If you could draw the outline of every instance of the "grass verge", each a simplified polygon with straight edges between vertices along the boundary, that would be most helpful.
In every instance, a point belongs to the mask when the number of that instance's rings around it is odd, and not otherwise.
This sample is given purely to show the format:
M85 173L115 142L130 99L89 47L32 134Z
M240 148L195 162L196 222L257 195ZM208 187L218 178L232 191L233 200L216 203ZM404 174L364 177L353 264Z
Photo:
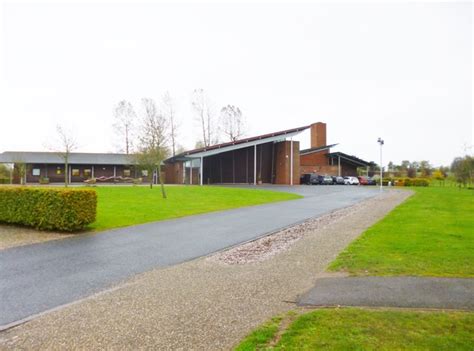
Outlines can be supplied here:
M474 195L472 191L448 187L431 187L427 188L413 188L415 194L395 209L379 222L370 228L356 240L348 246L328 268L332 271L346 271L353 275L380 275L384 276L397 275L458 277L474 277Z
M114 187L96 187L98 197L97 220L88 227L94 230L101 230L175 218L209 212L267 203L301 198L301 196L294 194L264 190L202 186L172 186L166 187L168 198L163 200L159 186L152 188L140 186L130 187L120 186Z
M376 310L353 308L343 308L341 309L322 309L304 314L291 323L281 336L278 341L274 341L281 319L274 319L254 331L237 346L236 350L240 351L257 350L414 350L471 350L474 343L474 313L464 312L403 311L395 310Z

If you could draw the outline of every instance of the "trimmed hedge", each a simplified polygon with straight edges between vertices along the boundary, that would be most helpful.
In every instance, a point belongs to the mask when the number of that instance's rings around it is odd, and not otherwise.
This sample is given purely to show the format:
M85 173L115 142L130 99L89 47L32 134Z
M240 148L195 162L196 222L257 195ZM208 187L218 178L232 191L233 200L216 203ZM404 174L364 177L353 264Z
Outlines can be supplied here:
M392 185L399 186L403 186L407 187L414 186L420 186L425 187L430 185L430 180L426 178L384 178L383 181L383 185L387 185L390 180L392 183Z
M34 227L41 230L76 231L95 221L96 217L97 197L95 190L85 189L54 189L18 187L6 187L0 189L0 222L12 224L16 224Z

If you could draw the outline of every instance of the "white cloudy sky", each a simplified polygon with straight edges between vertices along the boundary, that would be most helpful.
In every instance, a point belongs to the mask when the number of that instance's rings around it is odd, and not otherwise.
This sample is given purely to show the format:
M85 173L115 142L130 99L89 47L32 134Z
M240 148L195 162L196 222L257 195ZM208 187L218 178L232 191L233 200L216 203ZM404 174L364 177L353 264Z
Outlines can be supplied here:
M190 99L193 88L204 88L217 108L229 104L239 105L248 120L250 136L323 121L328 124L328 143L340 143L337 150L356 155L367 160L378 160L377 136L385 138L384 159L393 161L430 159L434 165L449 164L453 157L462 154L473 142L472 79L472 52L473 48L472 3L466 2L340 3L224 3L104 2L31 2L3 1L1 11L0 152L7 150L41 150L52 142L57 123L73 131L82 151L102 152L115 151L112 106L122 99L127 99L137 106L143 96L157 99L168 89L175 99L181 125L180 143L187 148L193 147L199 133L197 124L193 120ZM301 135L302 147L308 146L309 135Z

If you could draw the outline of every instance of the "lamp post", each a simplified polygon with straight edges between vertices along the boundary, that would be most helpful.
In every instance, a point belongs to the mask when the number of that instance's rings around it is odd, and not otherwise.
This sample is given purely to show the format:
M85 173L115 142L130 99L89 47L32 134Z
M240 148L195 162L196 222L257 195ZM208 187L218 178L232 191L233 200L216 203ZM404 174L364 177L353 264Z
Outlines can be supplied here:
M383 187L383 174L382 157L382 147L384 144L384 140L379 137L377 141L379 143L380 147L380 191L382 191Z

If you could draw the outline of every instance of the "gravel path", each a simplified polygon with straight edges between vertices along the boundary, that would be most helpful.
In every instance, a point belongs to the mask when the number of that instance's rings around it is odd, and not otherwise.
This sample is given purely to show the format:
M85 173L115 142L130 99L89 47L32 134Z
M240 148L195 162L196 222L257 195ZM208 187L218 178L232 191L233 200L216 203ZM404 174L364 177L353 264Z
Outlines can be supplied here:
M263 261L244 264L227 264L208 258L202 258L178 265L141 274L113 290L65 307L10 330L0 333L0 349L133 349L222 350L230 349L251 330L274 315L294 308L298 295L308 290L342 249L368 227L377 221L412 193L405 191L388 191L382 195L357 205L341 220L335 220L315 229L307 225L304 235L286 249Z
M0 225L0 250L18 246L33 244L48 241L62 239L73 236L75 234L69 234L53 232L41 231L29 228L22 227L18 226L8 225Z

